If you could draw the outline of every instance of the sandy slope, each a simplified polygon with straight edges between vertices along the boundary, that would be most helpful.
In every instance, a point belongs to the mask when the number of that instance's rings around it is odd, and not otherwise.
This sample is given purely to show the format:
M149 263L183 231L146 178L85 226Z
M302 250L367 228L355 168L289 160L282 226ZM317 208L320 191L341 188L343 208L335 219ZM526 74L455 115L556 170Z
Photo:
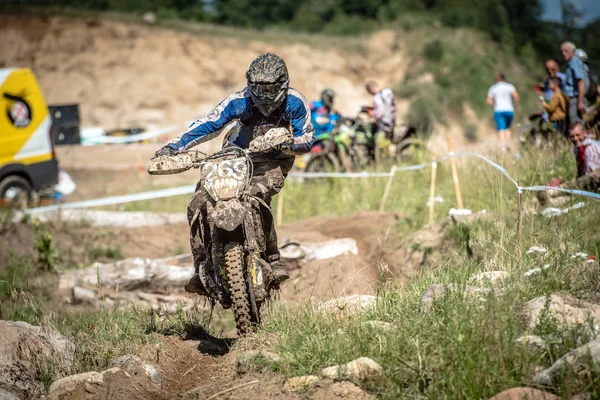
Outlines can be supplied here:
M251 60L260 53L269 51L278 53L287 61L293 85L310 99L314 99L323 87L331 87L339 93L338 106L342 112L352 114L362 105L371 101L362 86L366 78L375 77L386 85L393 85L403 77L407 62L400 51L392 50L395 39L393 32L383 32L371 38L353 50L338 48L326 44L317 48L301 43L268 43L247 38L220 38L213 34L196 35L154 27L103 20L76 20L57 17L50 18L0 15L0 67L29 67L34 70L49 103L80 103L83 125L97 125L109 128L139 125L153 127L185 121L204 113L230 93L245 87L244 74Z

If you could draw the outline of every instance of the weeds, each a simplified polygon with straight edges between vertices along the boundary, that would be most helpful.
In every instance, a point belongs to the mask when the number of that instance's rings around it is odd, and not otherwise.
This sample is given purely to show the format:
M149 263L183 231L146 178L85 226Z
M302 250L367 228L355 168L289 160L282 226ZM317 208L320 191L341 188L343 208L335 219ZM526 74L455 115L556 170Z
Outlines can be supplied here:
M87 254L90 259L94 261L99 259L116 260L120 260L124 258L120 244L115 246L109 245L105 245L107 246L94 247L87 249Z
M52 235L45 225L38 220L33 220L34 234L34 247L37 254L37 261L40 267L45 271L54 271L57 266L57 262L59 258L59 253L53 244L53 237Z

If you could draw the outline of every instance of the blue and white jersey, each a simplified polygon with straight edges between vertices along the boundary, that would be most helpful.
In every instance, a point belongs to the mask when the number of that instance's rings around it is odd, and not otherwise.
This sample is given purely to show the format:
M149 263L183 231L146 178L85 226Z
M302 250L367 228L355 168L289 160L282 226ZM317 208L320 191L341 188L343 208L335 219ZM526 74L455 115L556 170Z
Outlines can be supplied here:
M248 148L251 140L253 139L254 129L247 129L269 125L279 127L285 126L291 128L295 140L290 150L285 152L286 156L308 153L314 141L314 130L311 120L310 108L304 96L294 89L289 87L287 99L280 108L267 117L263 116L254 105L248 88L244 88L242 91L232 94L209 112L207 116L192 123L186 131L168 144L173 148L182 151L217 137L225 126L236 119L243 127L229 138L229 143L244 148Z
M315 131L315 137L318 139L321 135L325 136L334 130L337 122L340 118L340 115L336 113L332 113L330 109L320 100L317 100L312 102L310 106L312 119L312 123Z

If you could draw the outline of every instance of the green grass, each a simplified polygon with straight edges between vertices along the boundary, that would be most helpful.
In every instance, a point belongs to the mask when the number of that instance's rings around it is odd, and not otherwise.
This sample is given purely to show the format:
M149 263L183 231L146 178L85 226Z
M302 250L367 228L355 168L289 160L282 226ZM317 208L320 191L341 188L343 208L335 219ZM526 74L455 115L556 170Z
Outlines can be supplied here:
M399 279L388 273L376 287L378 299L376 308L353 317L340 318L324 315L308 303L289 309L274 307L266 318L264 329L250 340L253 345L280 354L285 361L276 368L284 375L293 376L318 373L322 368L364 356L371 357L385 369L380 378L355 383L380 398L481 399L515 386L529 386L535 366L547 367L564 354L595 336L597 332L587 325L564 329L549 315L529 333L523 318L523 306L528 300L558 292L568 292L578 298L597 303L600 270L570 257L577 251L600 255L600 203L585 199L586 206L561 217L547 218L529 212L533 195L526 193L522 243L518 243L516 233L516 191L514 185L492 168L478 160L459 160L458 168L465 206L475 211L486 209L488 213L481 218L445 226L443 249L430 249L445 254L437 266L418 275ZM102 309L94 313L54 312L41 306L35 275L28 275L28 260L18 260L0 279L12 284L1 291L9 318L53 325L78 344L78 370L102 369L116 356L136 351L139 346L160 342L160 334L184 336L194 329L206 325L206 313L180 311L173 314L157 316L148 311L122 308ZM357 211L378 209L387 179L332 180L328 179L306 182L288 181L283 193L284 223L319 215L347 215ZM426 225L428 216L426 201L429 194L430 169L401 173L394 179L386 210L403 214L390 236L402 244L406 235ZM491 157L508 168L509 174L527 185L544 183L556 175L571 177L575 168L568 148L551 151L523 152L521 159ZM431 314L419 314L419 301L425 289L433 283L466 283L472 274L490 270L507 270L511 275L504 293L495 292L474 302L457 292L437 301ZM443 161L438 166L436 195L442 195L446 201L436 205L436 222L447 221L448 208L455 206L454 192L449 164ZM600 377L595 372L581 379L566 379L556 391L564 397L600 388ZM157 201L133 203L127 206L142 209L184 211L188 196ZM530 353L515 344L513 340L525 333L539 334L550 344L546 351ZM392 330L379 332L364 323L370 320L388 321L396 325ZM549 250L546 258L526 254L526 248L539 244ZM525 280L523 272L549 263L551 267ZM230 324L231 319L213 324L212 333ZM467 246L472 250L474 257L465 257ZM427 162L427 155L423 154L418 161ZM273 203L276 214L278 198Z
M483 221L473 223L475 253L487 255L483 260L468 261L458 268L446 266L401 283L391 280L377 290L377 308L354 317L340 318L324 315L309 304L290 310L280 309L265 326L265 347L280 354L285 360L283 368L287 375L294 376L318 373L324 367L347 362L362 356L371 357L383 366L384 372L382 378L357 383L380 398L428 398L473 399L488 398L499 392L512 387L529 385L535 366L549 366L568 351L594 338L596 334L591 325L564 329L545 319L532 334L539 334L551 344L550 350L532 354L514 344L515 339L527 331L522 319L523 303L537 297L560 291L567 292L584 299L598 301L596 284L600 279L600 271L595 267L569 258L576 251L587 251L591 254L598 254L598 233L592 229L600 222L600 204L592 204L586 212L574 213L569 217L550 220L536 218L535 227L540 236L528 235L520 248L516 242L514 232L500 228L502 224L489 224ZM461 293L451 294L436 302L433 313L419 315L419 301L426 288L433 283L466 283L472 274L492 268L492 260L500 260L494 268L511 272L507 293L487 296L484 301L468 301ZM568 396L600 387L600 375L592 374L582 381L568 380L557 389L561 396ZM543 244L551 252L544 261L538 256L522 254L532 244ZM554 234L555 230L562 230L567 219L571 219L580 235L576 239ZM396 325L391 331L377 331L364 323L369 320L387 321ZM550 262L550 268L525 280L523 272Z

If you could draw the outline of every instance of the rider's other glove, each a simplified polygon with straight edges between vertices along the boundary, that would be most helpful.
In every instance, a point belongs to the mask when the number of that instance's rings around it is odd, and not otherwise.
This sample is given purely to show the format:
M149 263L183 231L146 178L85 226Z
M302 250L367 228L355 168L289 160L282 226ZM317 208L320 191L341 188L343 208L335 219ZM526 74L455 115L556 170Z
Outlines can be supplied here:
M167 156L171 156L177 154L177 150L173 149L171 146L167 145L158 150L155 154L154 157Z

